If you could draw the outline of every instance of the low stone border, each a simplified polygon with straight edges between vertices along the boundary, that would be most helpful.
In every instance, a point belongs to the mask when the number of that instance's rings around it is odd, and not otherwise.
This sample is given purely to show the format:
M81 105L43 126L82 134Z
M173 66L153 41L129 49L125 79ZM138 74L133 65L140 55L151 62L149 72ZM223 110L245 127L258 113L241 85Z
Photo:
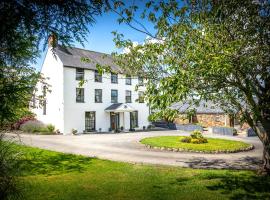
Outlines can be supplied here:
M189 152L196 153L213 154L230 153L235 153L247 151L254 149L254 145L251 144L249 147L236 150L224 150L208 151L201 151L191 150L179 148L173 148L163 147L159 147L148 145L144 145L149 149L153 149L165 151L182 152Z

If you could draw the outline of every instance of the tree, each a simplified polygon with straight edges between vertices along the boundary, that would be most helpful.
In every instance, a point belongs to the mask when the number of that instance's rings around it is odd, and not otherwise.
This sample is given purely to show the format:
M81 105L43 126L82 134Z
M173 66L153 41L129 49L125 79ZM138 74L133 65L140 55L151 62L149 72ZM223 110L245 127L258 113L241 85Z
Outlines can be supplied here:
M34 63L41 49L39 48L43 43L43 50L47 44L48 37L53 34L58 41L64 45L71 45L75 40L83 44L89 31L87 26L95 22L94 17L101 14L104 1L95 0L91 1L85 0L80 1L72 0L68 1L56 0L51 1L19 0L4 0L0 2L0 90L0 129L4 123L16 121L21 115L21 110L27 110L29 103L31 97L36 83L42 77L33 68L29 67L29 63Z
M132 7L126 7L122 4L113 8L120 16L120 22L125 22L136 29L148 35L144 44L134 46L131 40L125 39L122 34L115 33L115 43L120 48L127 48L130 52L117 55L118 64L136 74L141 73L148 79L146 97L152 108L159 111L152 116L153 119L164 116L165 113L173 116L178 111L173 111L169 108L173 103L184 101L188 99L211 100L215 101L228 113L237 112L241 114L241 119L252 127L262 142L264 146L262 172L270 176L270 2L266 0L258 1L235 0L227 1L220 0L204 1L185 1L180 3L174 0L157 2L153 1L146 2L146 8L140 16L147 19L157 28L155 33L150 33L137 18L136 10Z
M0 130L5 123L9 123L15 121L23 114L27 111L30 99L34 90L37 81L44 81L40 74L30 67L30 63L33 63L39 54L40 48L40 44L44 43L43 50L47 44L47 40L52 34L52 44L54 48L56 38L62 45L70 45L76 40L82 44L86 37L88 30L87 26L94 23L94 17L101 13L104 2L100 0L83 0L79 1L75 0L70 0L66 1L60 0L41 1L35 0L2 0L0 3L0 93ZM18 197L18 180L16 177L19 175L20 156L11 141L4 140L4 135L0 134L0 139L0 194L1 199L10 199L10 197Z

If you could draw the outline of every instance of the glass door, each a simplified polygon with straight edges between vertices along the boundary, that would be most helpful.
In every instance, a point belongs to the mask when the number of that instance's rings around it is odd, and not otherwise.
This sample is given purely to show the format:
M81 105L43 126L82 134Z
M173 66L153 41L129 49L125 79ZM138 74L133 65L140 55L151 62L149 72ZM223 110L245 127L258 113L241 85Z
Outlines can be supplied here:
M95 131L95 112L93 111L91 112L85 112L85 130L88 132Z

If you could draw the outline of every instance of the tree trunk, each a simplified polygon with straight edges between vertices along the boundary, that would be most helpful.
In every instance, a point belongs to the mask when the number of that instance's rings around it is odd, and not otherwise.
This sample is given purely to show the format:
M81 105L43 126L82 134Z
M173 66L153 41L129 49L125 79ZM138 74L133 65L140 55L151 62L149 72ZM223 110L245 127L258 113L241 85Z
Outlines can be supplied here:
M256 122L255 131L262 142L263 144L263 158L262 156L263 163L260 172L261 174L270 176L270 123L269 121L265 121L267 122L257 123Z

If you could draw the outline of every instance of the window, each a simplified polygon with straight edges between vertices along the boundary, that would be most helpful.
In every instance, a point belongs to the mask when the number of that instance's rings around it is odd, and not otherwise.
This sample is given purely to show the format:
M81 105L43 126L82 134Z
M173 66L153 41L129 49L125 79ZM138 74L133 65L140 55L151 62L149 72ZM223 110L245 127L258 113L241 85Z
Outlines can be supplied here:
M126 103L131 103L132 102L131 98L132 94L131 96L131 91L127 90L126 91Z
M139 99L138 98L139 103L144 103L144 92L143 91L139 91L138 93Z
M102 74L99 73L98 70L95 70L95 82L102 82Z
M118 103L118 91L116 90L111 90L111 102L114 103Z
M138 84L139 86L143 86L144 85L144 81L142 76L141 78L139 75L138 80Z
M131 76L130 75L126 75L126 85L131 85L132 81L131 83Z
M85 112L85 131L89 132L94 131L95 131L95 120L96 122L95 112L93 111L91 112Z
M102 103L102 89L95 89L95 102L98 103Z
M84 102L84 88L76 88L76 102Z
M76 80L83 80L84 78L84 69L80 68L76 68Z
M130 128L132 129L136 127L138 127L138 111L133 111L135 112L130 112Z
M111 73L111 83L118 83L118 74L114 73Z

